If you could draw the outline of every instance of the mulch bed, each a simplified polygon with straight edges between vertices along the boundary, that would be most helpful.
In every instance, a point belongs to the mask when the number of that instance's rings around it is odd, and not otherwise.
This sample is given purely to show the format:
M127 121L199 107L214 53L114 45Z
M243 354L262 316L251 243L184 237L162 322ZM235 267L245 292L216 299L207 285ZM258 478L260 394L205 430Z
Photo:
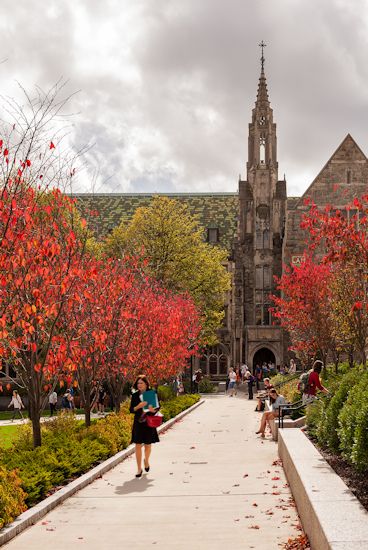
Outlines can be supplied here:
M331 453L318 447L318 450L333 469L342 479L368 512L368 479L367 472L364 473L358 472L340 456Z

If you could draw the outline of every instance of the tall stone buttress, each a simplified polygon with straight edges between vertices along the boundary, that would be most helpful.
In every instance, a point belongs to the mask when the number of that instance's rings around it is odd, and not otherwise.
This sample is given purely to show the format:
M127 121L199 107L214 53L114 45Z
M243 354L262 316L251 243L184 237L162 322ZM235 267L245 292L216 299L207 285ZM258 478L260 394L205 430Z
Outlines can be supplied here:
M270 361L279 364L283 361L283 343L282 330L272 324L272 318L269 312L271 293L275 292L274 275L280 276L282 271L282 243L284 232L286 205L286 180L278 180L277 144L276 125L273 120L273 111L270 105L264 68L264 58L262 53L261 69L255 106L252 112L252 120L249 125L247 175L246 180L239 180L239 217L237 233L233 247L233 284L231 332L232 336L231 349L234 364L246 363L251 367L264 361Z

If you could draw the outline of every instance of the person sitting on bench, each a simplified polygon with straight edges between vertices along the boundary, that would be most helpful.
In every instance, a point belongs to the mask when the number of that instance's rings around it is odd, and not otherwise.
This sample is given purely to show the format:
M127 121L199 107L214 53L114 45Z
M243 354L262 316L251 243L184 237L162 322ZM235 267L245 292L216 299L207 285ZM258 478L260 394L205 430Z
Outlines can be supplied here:
M264 390L256 395L257 399L258 399L257 406L255 410L258 412L264 411L265 405L265 401L268 397L269 399L270 390L275 387L270 383L270 379L265 377L264 382Z

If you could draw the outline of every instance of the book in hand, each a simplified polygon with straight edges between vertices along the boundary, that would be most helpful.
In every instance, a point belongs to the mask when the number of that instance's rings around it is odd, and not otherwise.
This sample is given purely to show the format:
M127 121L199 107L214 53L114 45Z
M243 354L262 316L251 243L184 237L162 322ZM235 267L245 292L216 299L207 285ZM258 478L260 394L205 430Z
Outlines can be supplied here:
M159 407L158 401L157 394L154 390L148 390L144 392L140 395L141 402L142 401L148 402L147 403L147 404L143 409L144 413L145 412L149 411L149 407L150 405L155 409Z

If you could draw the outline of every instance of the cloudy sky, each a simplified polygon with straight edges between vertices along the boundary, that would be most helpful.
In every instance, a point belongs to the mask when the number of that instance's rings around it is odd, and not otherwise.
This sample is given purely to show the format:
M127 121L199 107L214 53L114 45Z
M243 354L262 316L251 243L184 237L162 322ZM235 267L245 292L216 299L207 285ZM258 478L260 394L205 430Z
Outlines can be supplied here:
M31 91L36 84L46 90L61 77L68 80L66 91L79 91L67 109L74 114L69 141L74 148L90 145L75 190L102 192L208 192L235 191L239 174L245 175L248 124L255 99L260 68L258 43L263 39L266 43L266 73L271 104L278 129L279 176L286 174L289 195L301 195L349 131L364 151L368 152L368 2L363 0L40 0L2 0L0 4L1 51L0 92L22 102L18 82Z

